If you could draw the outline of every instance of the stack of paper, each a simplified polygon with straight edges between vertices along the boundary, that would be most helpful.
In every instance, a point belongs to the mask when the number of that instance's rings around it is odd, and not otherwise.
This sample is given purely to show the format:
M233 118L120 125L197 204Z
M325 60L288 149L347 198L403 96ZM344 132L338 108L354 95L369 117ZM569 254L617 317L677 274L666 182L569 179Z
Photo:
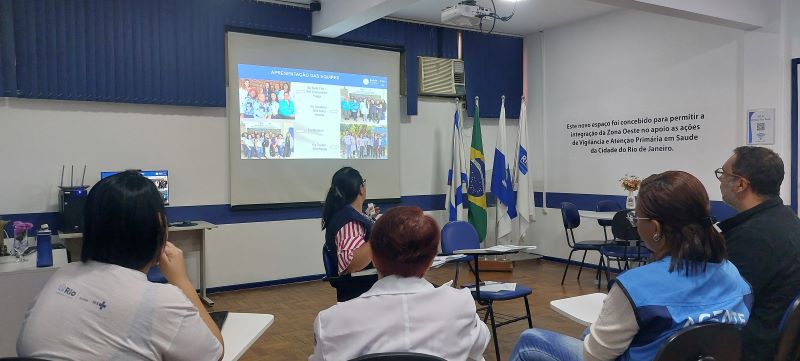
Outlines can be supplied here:
M458 255L436 256L431 266L431 268L437 268L450 261L461 258L466 257L466 255L462 255Z
M483 283L480 288L481 292L495 292L508 291L512 291L516 289L516 283L506 283L490 281L486 281L488 282ZM476 291L475 287L470 287L470 291Z
M488 250L502 252L510 251L533 250L534 250L538 247L534 246L528 246L508 245L498 245L485 249Z

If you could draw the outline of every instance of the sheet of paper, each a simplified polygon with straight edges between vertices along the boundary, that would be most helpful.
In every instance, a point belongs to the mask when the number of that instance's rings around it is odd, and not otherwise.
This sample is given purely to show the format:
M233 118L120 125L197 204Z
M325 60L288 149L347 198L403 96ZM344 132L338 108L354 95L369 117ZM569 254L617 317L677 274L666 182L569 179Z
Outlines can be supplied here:
M488 281L480 286L481 292L495 292L508 291L512 291L516 289L516 283L506 283L500 282ZM475 292L475 287L471 287L470 290Z

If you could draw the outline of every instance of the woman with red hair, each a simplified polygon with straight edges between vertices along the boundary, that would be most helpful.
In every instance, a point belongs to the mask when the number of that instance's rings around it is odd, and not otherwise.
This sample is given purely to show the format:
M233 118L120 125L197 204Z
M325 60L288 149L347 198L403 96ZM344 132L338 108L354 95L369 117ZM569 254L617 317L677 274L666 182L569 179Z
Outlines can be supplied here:
M436 288L423 278L438 251L440 236L439 224L417 207L395 207L383 215L372 227L369 243L372 253L372 261L381 277L368 291L356 298L336 305L319 313L315 321L315 349L309 360L348 360L367 354L386 352L415 352L438 356L448 360L481 359L489 340L488 328L477 315L474 301L469 290L443 286Z

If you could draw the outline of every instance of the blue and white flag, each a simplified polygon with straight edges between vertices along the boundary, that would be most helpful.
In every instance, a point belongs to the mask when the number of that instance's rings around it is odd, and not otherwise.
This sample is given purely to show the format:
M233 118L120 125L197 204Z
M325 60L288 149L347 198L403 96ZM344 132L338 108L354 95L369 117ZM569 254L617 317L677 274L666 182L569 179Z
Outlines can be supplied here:
M514 163L514 189L517 191L516 196L516 204L520 225L520 237L523 241L527 231L529 222L535 221L535 205L534 201L529 164L528 149L528 140L526 112L526 106L523 98L520 112L517 142L515 147L516 159Z
M467 219L464 209L464 197L463 193L466 188L467 183L466 164L466 155L463 143L462 126L460 110L460 104L456 103L456 110L454 115L454 119L450 167L448 173L448 182L449 188L447 194L446 206L449 214L449 221L463 221Z
M491 190L497 200L498 213L496 222L497 232L497 237L500 238L511 232L511 222L517 215L515 203L516 199L514 195L511 169L509 165L506 149L506 118L504 102L505 96L501 103L500 117L498 127L498 132L493 164Z

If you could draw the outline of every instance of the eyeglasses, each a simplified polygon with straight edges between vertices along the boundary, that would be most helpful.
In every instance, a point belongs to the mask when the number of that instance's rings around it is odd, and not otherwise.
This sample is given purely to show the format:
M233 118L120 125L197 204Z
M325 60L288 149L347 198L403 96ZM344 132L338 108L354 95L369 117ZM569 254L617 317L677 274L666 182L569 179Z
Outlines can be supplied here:
M642 217L637 217L635 211L630 211L626 216L628 220L633 227L637 227L637 224L638 220L649 220L652 218Z
M720 167L715 170L714 173L717 179L721 181L723 175L727 175L735 177L742 178L743 180L747 180L747 179L740 175L733 173L728 173L723 170L724 169Z

